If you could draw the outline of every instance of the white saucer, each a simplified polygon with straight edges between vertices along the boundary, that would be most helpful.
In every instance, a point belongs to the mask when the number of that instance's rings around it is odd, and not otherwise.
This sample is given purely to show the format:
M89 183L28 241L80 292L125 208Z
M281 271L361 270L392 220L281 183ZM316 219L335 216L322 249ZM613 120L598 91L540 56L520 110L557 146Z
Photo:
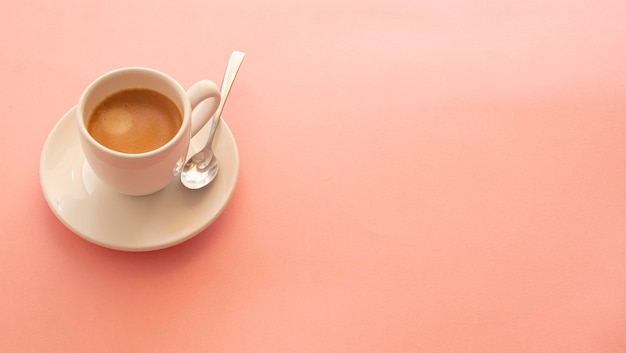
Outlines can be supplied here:
M177 177L164 189L152 195L137 197L123 195L102 184L92 172L82 153L75 124L75 108L72 108L56 125L50 133L44 145L40 163L40 180L44 196L52 211L60 221L76 234L89 241L107 248L129 251L144 251L160 249L175 245L191 238L209 226L222 212L233 194L239 173L239 158L235 139L225 122L221 122L216 134L213 146L220 163L220 170L215 180L208 186L199 190L187 190ZM192 141L189 155L200 149L208 134L208 126L200 131Z

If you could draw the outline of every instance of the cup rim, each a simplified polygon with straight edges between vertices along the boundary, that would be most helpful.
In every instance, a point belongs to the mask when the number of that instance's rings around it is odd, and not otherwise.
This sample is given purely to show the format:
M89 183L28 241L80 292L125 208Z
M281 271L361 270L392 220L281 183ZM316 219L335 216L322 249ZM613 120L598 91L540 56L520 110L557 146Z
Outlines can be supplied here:
M187 127L190 123L189 115L191 108L189 100L186 97L185 90L177 81L167 74L159 70L147 67L135 66L128 66L115 69L107 72L94 79L82 92L77 105L77 114L78 126L81 134L94 146L103 152L117 157L121 157L129 159L138 159L156 155L168 149L174 144L181 139L184 132L188 130ZM183 110L180 112L182 119L181 125L177 132L169 141L155 149L149 151L137 153L130 153L118 151L110 148L102 144L93 137L87 129L83 112L86 99L91 92L105 81L113 76L120 75L129 72L140 72L158 76L165 81L175 89L179 95ZM171 99L170 96L161 91L155 90L160 93Z

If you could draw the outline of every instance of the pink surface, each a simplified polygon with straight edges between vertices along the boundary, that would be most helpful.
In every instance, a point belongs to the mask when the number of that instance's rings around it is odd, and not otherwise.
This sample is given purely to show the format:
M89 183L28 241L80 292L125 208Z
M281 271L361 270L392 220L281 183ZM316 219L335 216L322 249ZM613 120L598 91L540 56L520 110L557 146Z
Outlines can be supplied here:
M0 352L626 352L626 4L622 1L420 1L215 1L211 2L117 1L100 2L4 0L0 17L0 64L2 108L0 152L4 163L0 207ZM118 66L143 65L166 71L187 86L203 77L219 81L231 50L244 50L247 56L223 114L238 142L241 161L240 177L233 198L221 217L202 234L176 247L148 253L127 253L100 248L74 235L57 220L44 201L39 183L39 160L44 141L59 118L75 104L83 88L98 75Z

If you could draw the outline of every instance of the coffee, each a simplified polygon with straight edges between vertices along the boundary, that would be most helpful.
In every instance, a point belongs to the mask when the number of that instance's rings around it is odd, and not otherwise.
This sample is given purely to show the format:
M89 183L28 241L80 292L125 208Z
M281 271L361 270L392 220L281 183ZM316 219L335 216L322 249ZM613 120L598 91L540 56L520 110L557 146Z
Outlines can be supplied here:
M174 102L163 94L150 89L130 89L118 92L108 97L97 106L91 114L87 124L87 130L94 139L107 148L120 152L133 154L151 151L164 145L174 137L182 125L182 115Z

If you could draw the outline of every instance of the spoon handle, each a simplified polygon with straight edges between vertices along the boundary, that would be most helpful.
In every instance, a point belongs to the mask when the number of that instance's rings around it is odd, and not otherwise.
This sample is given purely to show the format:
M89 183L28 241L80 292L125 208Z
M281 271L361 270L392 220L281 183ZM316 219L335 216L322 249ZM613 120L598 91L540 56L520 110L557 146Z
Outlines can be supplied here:
M234 51L231 55L230 59L226 68L220 91L222 99L219 104L217 109L211 120L209 135L206 146L211 146L217 127L220 121L222 111L237 73L246 53L238 51Z

